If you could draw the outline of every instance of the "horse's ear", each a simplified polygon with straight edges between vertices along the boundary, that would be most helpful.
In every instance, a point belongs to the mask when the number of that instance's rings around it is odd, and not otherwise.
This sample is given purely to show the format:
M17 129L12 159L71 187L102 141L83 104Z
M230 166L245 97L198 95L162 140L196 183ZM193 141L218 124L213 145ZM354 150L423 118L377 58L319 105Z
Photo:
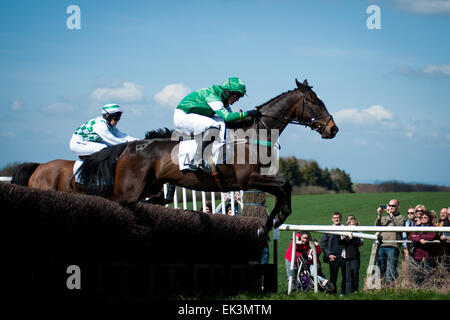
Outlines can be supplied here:
M298 88L301 88L302 86L302 85L297 79L296 77L295 81Z
M307 87L309 87L309 85L307 80L306 78L303 82L303 85Z

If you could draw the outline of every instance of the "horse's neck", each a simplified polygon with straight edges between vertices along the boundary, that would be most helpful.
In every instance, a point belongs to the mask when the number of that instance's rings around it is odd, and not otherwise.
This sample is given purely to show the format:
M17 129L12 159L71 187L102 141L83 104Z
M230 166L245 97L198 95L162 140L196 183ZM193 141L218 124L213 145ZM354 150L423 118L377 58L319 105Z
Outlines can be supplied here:
M264 105L259 109L263 115L267 115L269 117L262 117L257 125L261 129L265 128L272 129L278 129L280 135L288 124L287 121L283 121L279 118L288 118L293 111L294 106L298 99L295 91L291 91L284 94L277 98L273 101L271 101Z

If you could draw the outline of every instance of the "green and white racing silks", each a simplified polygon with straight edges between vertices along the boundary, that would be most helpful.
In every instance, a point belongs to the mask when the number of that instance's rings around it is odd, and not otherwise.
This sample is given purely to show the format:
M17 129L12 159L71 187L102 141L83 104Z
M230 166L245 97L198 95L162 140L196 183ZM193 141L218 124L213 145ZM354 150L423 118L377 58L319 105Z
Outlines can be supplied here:
M122 132L115 127L109 125L106 120L102 117L97 117L86 122L79 127L75 130L74 134L79 136L85 141L97 142L102 143L109 145L114 145L130 141L137 140L137 139L129 136L125 133Z
M224 90L218 85L213 85L207 88L203 88L193 92L186 96L179 104L176 108L183 110L186 114L193 113L209 117L212 117L216 114L220 116L226 122L239 120L247 116L247 112L232 112L231 109L225 107L223 103L224 95Z

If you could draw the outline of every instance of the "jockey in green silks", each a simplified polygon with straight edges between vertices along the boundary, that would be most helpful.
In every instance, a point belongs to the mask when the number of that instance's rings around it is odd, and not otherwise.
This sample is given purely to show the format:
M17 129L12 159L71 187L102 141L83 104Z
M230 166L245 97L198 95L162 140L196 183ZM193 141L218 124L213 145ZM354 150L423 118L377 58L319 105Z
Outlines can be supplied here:
M213 85L207 88L203 88L193 92L184 97L175 110L174 117L174 124L177 130L187 133L197 135L203 134L202 143L198 143L197 148L192 165L193 169L201 169L207 172L206 163L202 157L203 151L211 142L212 137L219 137L220 141L224 142L225 136L226 123L244 119L249 116L254 117L258 117L261 113L257 110L252 110L245 112L233 112L230 106L236 102L246 94L246 87L244 82L240 79L236 77L231 77L220 85Z

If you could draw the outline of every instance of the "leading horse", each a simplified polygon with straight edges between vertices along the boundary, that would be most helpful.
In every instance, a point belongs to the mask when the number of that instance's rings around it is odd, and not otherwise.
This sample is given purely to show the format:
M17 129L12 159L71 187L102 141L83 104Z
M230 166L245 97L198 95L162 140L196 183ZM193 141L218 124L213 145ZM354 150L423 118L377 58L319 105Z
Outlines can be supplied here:
M162 188L163 184L167 183L196 190L228 192L226 191L257 189L274 195L276 199L275 205L264 226L258 232L266 234L273 226L277 227L283 223L291 212L291 184L285 179L278 177L274 174L269 175L263 174L261 169L265 166L259 161L249 162L249 156L261 142L256 139L245 145L245 162L218 164L216 167L215 176L201 171L179 170L177 158L180 143L170 138L170 131L154 139L132 142L107 148L89 157L84 162L80 169L81 184L77 186L80 190L90 194L97 194L122 203L136 202L150 195L156 195ZM334 138L338 130L333 118L328 112L324 104L318 97L306 80L302 84L296 80L296 89L284 93L256 108L261 112L261 116L250 126L244 130L244 134L249 131L256 131L257 136L262 128L269 133L276 129L280 135L289 123L304 125L318 132L322 138L329 139ZM234 143L234 153L239 153L238 145Z

